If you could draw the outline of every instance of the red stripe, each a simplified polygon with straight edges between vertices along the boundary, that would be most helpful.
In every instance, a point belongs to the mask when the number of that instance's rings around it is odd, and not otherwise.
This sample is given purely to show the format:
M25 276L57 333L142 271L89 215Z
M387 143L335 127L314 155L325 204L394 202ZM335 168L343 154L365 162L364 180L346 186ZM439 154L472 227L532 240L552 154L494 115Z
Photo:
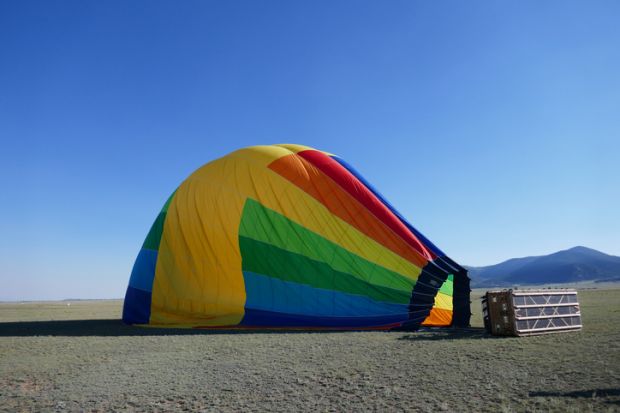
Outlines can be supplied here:
M319 202L332 213L376 242L414 264L417 267L422 268L427 265L428 261L376 216L347 192L336 182L307 160L296 154L292 154L281 157L269 164L269 168L286 179Z
M324 153L314 150L305 150L297 153L297 155L305 159L316 167L333 180L355 199L363 205L375 216L418 252L422 256L429 260L433 260L436 256L422 244L407 227L362 183L353 175L336 161Z

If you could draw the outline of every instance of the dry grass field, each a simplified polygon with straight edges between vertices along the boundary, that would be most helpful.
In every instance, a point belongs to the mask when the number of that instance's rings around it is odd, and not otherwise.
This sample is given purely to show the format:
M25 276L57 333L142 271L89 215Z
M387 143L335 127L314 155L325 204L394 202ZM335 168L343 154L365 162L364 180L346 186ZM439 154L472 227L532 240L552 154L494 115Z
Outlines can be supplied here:
M584 328L582 332L522 338L493 338L482 332L478 294L473 295L473 328L466 331L436 330L412 333L394 332L218 332L132 328L120 323L121 301L96 301L37 303L0 303L0 411L316 411L599 411L620 411L620 289L580 291Z

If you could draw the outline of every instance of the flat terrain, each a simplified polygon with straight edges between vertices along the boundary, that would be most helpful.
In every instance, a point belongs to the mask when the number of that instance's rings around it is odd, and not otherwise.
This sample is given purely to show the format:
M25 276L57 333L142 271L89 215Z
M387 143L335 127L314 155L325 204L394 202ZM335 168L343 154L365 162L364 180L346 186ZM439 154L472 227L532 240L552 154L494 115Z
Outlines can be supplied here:
M279 332L222 332L129 328L120 322L121 301L88 301L41 303L0 303L0 411L165 411L174 410L239 411L357 411L361 410L400 411L620 411L620 289L579 291L585 328L581 332L522 338L495 338L483 334L478 292L473 294L473 328L466 331L437 330L412 333L392 332L285 333Z

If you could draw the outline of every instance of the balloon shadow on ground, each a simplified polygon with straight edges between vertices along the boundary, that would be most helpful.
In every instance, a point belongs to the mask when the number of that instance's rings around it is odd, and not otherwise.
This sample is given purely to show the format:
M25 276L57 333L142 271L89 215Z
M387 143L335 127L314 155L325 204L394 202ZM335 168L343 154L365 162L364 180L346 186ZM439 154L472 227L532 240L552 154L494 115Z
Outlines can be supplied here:
M77 337L98 336L116 337L121 336L170 336L193 335L236 334L285 334L315 333L319 334L334 333L345 333L355 331L373 331L371 330L328 330L306 329L229 329L223 328L209 329L157 328L132 326L124 324L120 319L92 319L90 320L69 320L47 321L12 322L0 323L0 337L23 337L46 336L73 336Z
M443 340L466 339L505 339L510 337L493 336L483 328L469 327L471 328L424 328L415 332L408 333L399 338L400 340L417 341L432 341Z
M359 329L341 330L295 329L253 329L217 328L213 329L171 328L163 328L143 327L126 325L119 319L90 319L86 320L65 320L14 322L6 322L0 323L0 337L66 336L84 337L93 336L107 336L111 337L126 336L172 336L195 335L234 334L292 334L311 333L324 334L345 333L358 331L376 331ZM453 339L468 339L497 338L490 335L482 328L468 328L464 329L448 328L425 328L415 332L394 331L388 333L395 334L404 334L398 340L427 341Z

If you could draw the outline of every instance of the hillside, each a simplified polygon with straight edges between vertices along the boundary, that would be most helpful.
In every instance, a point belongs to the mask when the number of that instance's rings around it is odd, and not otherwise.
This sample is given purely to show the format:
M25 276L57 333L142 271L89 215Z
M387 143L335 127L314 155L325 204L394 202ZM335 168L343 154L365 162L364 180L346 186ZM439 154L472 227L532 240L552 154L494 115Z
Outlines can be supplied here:
M536 256L510 259L498 264L482 267L467 267L474 286L486 287L497 286L505 286L517 284L528 284L571 283L583 281L620 281L620 257L606 254L599 251L581 246L542 256Z

